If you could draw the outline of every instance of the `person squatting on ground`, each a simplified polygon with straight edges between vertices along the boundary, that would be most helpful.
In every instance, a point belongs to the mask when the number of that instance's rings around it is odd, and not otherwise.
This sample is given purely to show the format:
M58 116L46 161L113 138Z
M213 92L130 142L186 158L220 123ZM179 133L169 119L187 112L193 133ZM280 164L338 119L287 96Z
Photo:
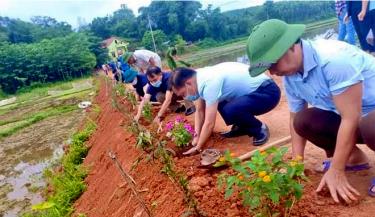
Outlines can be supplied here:
M156 66L160 68L162 68L161 58L158 54L148 50L137 50L133 52L126 52L124 55L124 61L128 63L131 66L133 66L137 68L139 72L144 73L146 73L147 69L152 66Z
M201 149L208 140L213 130L215 123L218 110L227 125L232 125L231 131L221 134L225 137L232 137L246 135L253 137L252 142L253 145L262 145L269 139L269 131L267 126L254 116L264 114L272 110L278 103L280 99L280 90L273 80L266 75L262 75L256 78L251 78L248 74L248 65L234 62L226 62L212 66L194 70L189 68L177 68L172 75L171 84L174 93L187 99L195 102L196 107L195 122L195 129L197 134L192 143L194 147L183 154L190 154L195 153Z
M146 75L144 74L139 73L134 69L130 67L127 71L125 71L123 75L123 79L125 84L130 84L135 92L137 101L143 100L143 96L144 97L148 87L148 80ZM156 95L151 95L150 100L150 101L154 102L158 101L156 99Z
M182 98L178 98L172 91L170 86L169 81L171 74L170 72L162 72L160 68L156 66L152 66L147 69L146 75L148 80L149 85L143 98L138 108L137 115L136 113L135 120L137 121L140 119L144 105L150 101L154 97L156 101L162 103L162 105L155 118L154 123L160 124L160 122L167 109L170 108L170 110L177 113L185 111L185 115L189 115L194 113L195 109L191 102L189 102L186 100L184 101L185 105L176 101L180 100L184 100Z
M292 25L276 19L272 19L264 22L254 28L248 40L247 51L251 66L249 71L251 76L257 76L268 70L271 74L282 76L290 111L290 126L293 152L294 156L304 156L306 140L325 150L327 157L332 157L332 161L326 161L324 166L326 171L316 191L321 191L323 187L327 186L334 201L339 202L338 196L349 202L357 199L358 191L349 184L345 171L350 170L368 169L368 160L366 156L355 144L365 143L371 149L375 151L375 58L356 47L340 41L319 39L315 41L299 40L305 30L305 25ZM368 192L371 196L375 196L374 179Z

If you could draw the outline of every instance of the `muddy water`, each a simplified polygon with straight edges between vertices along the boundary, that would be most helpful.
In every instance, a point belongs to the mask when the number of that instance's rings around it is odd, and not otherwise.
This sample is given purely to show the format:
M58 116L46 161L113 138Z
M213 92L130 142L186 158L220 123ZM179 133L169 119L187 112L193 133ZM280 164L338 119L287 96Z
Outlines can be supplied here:
M43 179L43 170L47 167L56 162L63 154L62 145L68 143L69 137L78 129L76 129L85 116L85 111L77 108L77 110L64 114L48 118L40 122L34 124L20 131L13 135L0 140L0 157L1 161L0 168L0 216L9 217L13 217L20 216L23 211L30 209L31 205L39 203L43 201L42 189L46 184ZM72 98L70 99L60 100L52 99L46 102L36 104L32 104L12 110L3 115L0 115L0 120L8 120L21 118L28 114L31 114L54 105L77 105L82 99ZM90 96L84 96L85 100L90 100Z

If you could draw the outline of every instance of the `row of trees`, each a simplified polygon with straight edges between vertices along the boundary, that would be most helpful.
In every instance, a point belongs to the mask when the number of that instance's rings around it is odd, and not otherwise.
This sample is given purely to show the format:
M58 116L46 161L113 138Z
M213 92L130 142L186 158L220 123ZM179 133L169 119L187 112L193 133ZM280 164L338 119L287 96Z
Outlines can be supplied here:
M40 83L51 82L79 77L90 73L97 63L97 56L103 55L103 52L99 51L95 37L90 37L83 33L73 33L63 37L59 37L51 39L46 39L39 42L26 44L27 43L3 43L0 47L0 83L2 91L9 94L14 93L20 88L35 83ZM108 56L105 51L105 56Z
M215 8L211 5L204 9L199 1L152 1L148 7L143 7L139 9L139 15L137 18L131 10L124 5L110 16L95 18L90 25L90 30L96 35L104 39L112 35L127 38L131 38L140 41L149 29L149 23L156 30L162 31L161 37L165 36L170 40L179 35L185 40L190 41L198 41L207 38L211 38L217 41L222 41L248 35L251 30L254 26L267 19L276 18L291 22L305 23L325 19L335 16L334 2L330 1L296 1L292 2L288 1L282 1L278 2L266 1L264 5L249 8L226 12L221 12L219 8Z
M101 46L102 39L96 36L89 31L74 32L71 26L63 22L57 22L54 18L37 16L32 18L30 23L23 21L6 17L0 17L0 87L3 92L10 94L15 93L19 88L36 83L55 82L53 81L65 80L81 76L90 73L95 66L99 66L108 60L108 51Z
M186 41L198 42L202 45L210 46L218 41L222 41L248 35L253 26L266 19L276 18L292 22L305 23L319 20L334 16L334 3L330 1L287 2L283 1L277 2L267 1L264 5L222 13L219 8L209 6L203 10L201 3L197 1L152 1L150 5L139 9L139 16L136 17L132 11L124 5L110 16L96 18L87 26L82 26L74 32L70 25L64 22L59 22L52 17L37 16L32 18L31 23L6 17L0 17L0 88L7 93L14 93L21 87L36 82L51 82L76 77L90 72L93 67L102 65L108 58L108 51L102 48L101 41L111 36L118 36L129 40L133 46L142 46L152 50L153 44L151 34L149 30L150 24L154 31L154 37L158 48L165 48L171 44L183 50Z

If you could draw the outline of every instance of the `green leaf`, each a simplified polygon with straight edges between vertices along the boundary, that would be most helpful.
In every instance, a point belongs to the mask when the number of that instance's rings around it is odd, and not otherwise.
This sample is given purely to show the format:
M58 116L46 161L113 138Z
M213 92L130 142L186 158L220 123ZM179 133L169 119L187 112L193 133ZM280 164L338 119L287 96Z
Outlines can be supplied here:
M42 202L44 203L37 204L32 206L32 210L43 210L51 208L55 206L56 204L52 202Z
M271 191L269 197L270 195L270 199L273 200L271 201L277 204L279 203L280 194L274 191Z
M228 199L233 193L233 188L227 188L227 190L225 192L225 199Z
M255 208L259 207L260 203L260 198L258 196L254 196L250 202L251 208L251 209L255 209Z

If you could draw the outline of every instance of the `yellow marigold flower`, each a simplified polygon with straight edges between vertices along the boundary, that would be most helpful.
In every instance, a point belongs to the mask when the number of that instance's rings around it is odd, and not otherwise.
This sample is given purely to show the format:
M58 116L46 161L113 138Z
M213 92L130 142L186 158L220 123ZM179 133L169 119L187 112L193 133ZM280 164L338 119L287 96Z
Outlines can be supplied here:
M225 162L225 157L220 157L219 160L221 162Z
M265 175L267 176L264 176L262 180L264 180L262 181L268 183L271 182L271 177L269 175Z
M230 157L234 157L236 155L234 153L230 153Z
M258 176L262 178L267 175L266 171L260 171L258 174Z
M267 154L266 151L264 151L264 150L259 153L263 156L265 156Z
M288 164L290 164L290 166L294 167L295 165L296 167L297 163L296 161L292 161Z
M242 181L244 178L244 176L242 175L240 175L239 174L238 179Z

